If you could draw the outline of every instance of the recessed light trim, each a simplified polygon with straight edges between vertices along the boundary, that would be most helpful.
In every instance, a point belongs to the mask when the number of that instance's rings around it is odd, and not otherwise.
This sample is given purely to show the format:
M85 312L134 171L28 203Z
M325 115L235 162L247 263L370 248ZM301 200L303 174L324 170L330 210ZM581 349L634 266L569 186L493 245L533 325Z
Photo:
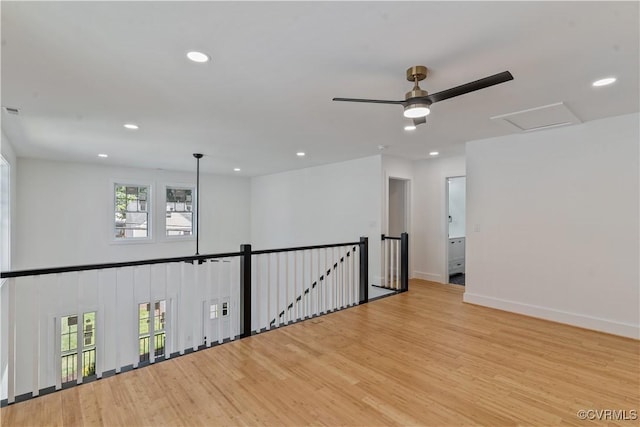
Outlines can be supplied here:
M241 169L236 167L237 168L232 169L236 172L240 172L241 170Z
M298 152L295 154L299 157L303 157L307 154L304 152Z
M209 62L210 58L207 54L197 51L189 51L186 55L188 59L189 59L194 62L199 63L204 63Z
M412 131L416 130L416 126L414 125L406 125L404 128L405 131Z
M103 158L107 158L109 157L108 154L101 153L97 155L99 156L97 157Z
M127 123L123 125L126 129L134 130L138 130L139 128L139 126L135 124L131 123Z
M433 151L428 154L431 156L438 156L439 154L439 152L437 151Z
M593 82L592 85L592 86L597 87L606 86L612 84L616 81L616 78L614 77L608 77L606 78L600 79Z

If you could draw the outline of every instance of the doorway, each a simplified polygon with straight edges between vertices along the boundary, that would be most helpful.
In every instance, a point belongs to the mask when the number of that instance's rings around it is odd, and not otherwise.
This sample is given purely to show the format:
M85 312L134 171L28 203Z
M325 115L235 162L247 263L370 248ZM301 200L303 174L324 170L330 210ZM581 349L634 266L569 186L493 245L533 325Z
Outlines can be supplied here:
M465 278L466 231L465 227L466 217L466 176L460 176L456 177L448 177L446 182L447 202L447 225L448 233L447 248L446 252L447 256L448 280L449 284L465 285L466 276Z
M389 178L388 211L388 235L394 237L400 237L401 233L408 232L408 209L407 205L408 199L408 180L393 178Z

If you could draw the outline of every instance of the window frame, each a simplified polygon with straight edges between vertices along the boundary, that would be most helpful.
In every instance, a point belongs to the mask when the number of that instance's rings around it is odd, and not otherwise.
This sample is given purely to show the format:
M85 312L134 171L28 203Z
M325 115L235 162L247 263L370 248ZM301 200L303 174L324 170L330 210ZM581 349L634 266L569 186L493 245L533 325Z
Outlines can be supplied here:
M9 272L11 265L12 217L11 213L12 209L12 193L11 189L12 181L12 165L5 157L0 154L0 234L0 270ZM0 279L0 284L4 282L6 279Z
M153 363L157 360L161 360L167 358L167 354L166 341L168 332L167 327L167 319L169 307L169 301L167 298L152 300L151 302L146 301L138 302L136 305L137 312L136 316L137 330L136 334L137 338L137 363L142 364ZM155 309L155 305L164 303L164 315L161 329L156 329L155 324L156 320ZM141 332L141 321L143 320L140 316L140 308L143 304L149 307L146 320L148 327L146 334ZM157 341L158 337L162 337L163 349L162 353L158 355L158 349L155 345ZM140 353L141 343L146 337L147 341L147 353ZM154 340L154 350L153 359L151 357L151 348L150 344L152 339Z
M197 226L198 224L196 207L198 194L197 193L195 184L175 183L166 183L162 186L163 190L160 199L162 208L157 214L162 216L161 224L162 222L162 232L160 234L163 241L168 242L175 242L194 241L196 240ZM167 198L167 189L184 189L192 191L192 231L191 235L178 235L170 236L166 234L167 230L166 212Z
M59 376L61 385L72 383L81 383L86 379L95 378L97 374L98 342L97 330L98 316L98 312L95 308L88 311L84 311L79 314L66 314L55 317L59 325L59 333L56 338L59 343ZM88 315L93 315L93 325L92 332L93 344L85 344L85 324ZM65 377L62 376L62 361L67 357L72 357L72 374L73 378L69 379L69 374ZM76 330L73 332L63 333L62 321L72 317L76 317ZM85 353L93 352L93 366L91 371L85 363ZM69 342L69 349L65 350L62 347L63 336L67 335ZM78 358L83 357L82 370L81 376L77 370ZM76 336L76 347L71 349L72 336ZM87 375L83 374L88 371Z
M129 244L150 243L154 243L154 213L155 215L154 202L155 198L153 192L155 186L151 183L127 179L113 179L110 181L111 187L111 195L112 195L110 207L110 241L114 244ZM124 186L147 187L147 236L143 237L116 237L116 232L115 215L117 207L117 201L116 186Z

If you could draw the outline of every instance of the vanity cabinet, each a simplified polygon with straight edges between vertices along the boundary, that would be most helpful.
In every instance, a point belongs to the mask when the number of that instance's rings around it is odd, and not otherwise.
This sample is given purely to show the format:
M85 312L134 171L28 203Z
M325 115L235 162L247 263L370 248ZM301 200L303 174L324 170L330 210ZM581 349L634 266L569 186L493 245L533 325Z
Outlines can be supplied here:
M449 275L461 273L465 273L465 237L459 237L457 238L450 238L449 241L448 259Z

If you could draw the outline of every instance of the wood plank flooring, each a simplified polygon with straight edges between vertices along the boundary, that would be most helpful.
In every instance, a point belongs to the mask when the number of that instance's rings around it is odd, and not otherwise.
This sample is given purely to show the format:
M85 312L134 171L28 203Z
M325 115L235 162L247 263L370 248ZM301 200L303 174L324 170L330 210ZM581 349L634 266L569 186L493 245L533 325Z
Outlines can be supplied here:
M80 425L128 426L307 425L410 425L443 426L479 425L494 426L527 425L638 425L638 421L582 421L576 415L579 410L625 410L628 418L632 418L631 410L640 410L640 341L628 339L462 303L463 287L412 280L409 292L216 347L6 407L0 411L1 426Z

